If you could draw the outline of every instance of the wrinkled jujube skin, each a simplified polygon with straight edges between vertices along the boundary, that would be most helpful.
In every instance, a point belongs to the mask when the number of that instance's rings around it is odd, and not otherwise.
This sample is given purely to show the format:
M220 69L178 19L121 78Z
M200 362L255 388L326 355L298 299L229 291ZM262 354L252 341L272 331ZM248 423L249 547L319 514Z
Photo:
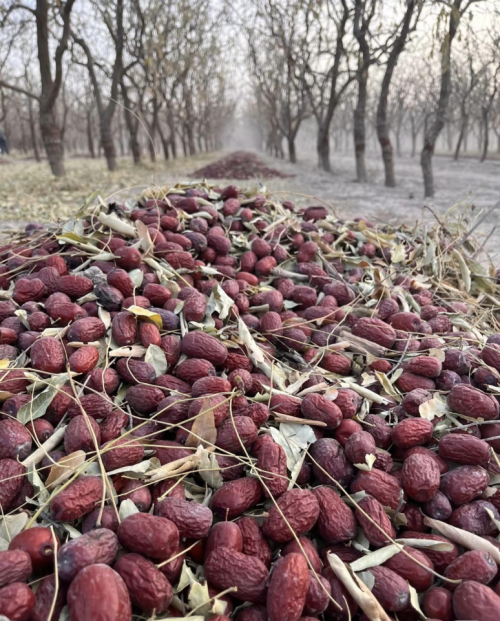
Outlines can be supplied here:
M495 619L500 615L496 541L500 496L491 477L500 473L497 459L500 403L493 390L500 385L500 333L493 333L490 296L477 296L477 277L471 270L471 304L455 292L464 285L455 268L454 232L439 230L415 238L425 256L431 239L442 258L444 289L428 277L408 235L362 218L339 220L324 206L295 207L291 202L237 188L187 184L176 187L160 198L141 198L134 207L112 203L74 218L75 226L98 250L96 257L69 235L55 237L53 228L32 223L1 247L0 286L6 294L0 304L0 396L0 505L8 526L18 530L0 556L0 614L13 620L46 621L53 606L55 619L67 601L70 621L128 621L134 615L178 616L172 603L186 558L192 571L207 582L209 597L237 586L219 600L227 606L212 621L230 621L238 601L237 621L367 620L329 565L329 552L348 564L364 556L352 543L358 533L372 552L400 537L448 543L446 549L410 547L368 571L374 581L372 594L390 615L414 621L418 614L410 608L408 581L421 595L421 605L430 620ZM489 551L459 547L438 533L431 520L439 520L482 539ZM38 477L46 485L51 500L40 514ZM443 581L435 588L431 568L463 583L459 586ZM59 590L55 600L54 560L58 560ZM24 511L37 519L19 530ZM369 264L376 267L376 286L372 290ZM446 417L440 402L454 414Z

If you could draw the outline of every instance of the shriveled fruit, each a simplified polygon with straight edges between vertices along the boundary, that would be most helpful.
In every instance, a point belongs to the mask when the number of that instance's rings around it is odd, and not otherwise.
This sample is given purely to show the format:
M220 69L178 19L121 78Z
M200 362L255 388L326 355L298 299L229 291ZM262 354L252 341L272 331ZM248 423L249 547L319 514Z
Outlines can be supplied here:
M180 536L195 539L204 539L207 535L211 527L213 518L211 510L203 505L178 498L168 497L156 504L155 509L155 513L161 517L166 518L176 525L179 531Z
M206 560L204 567L206 577L209 583L219 589L224 590L236 586L237 590L233 596L241 601L260 602L265 593L268 571L265 565L257 558L226 548L220 548L213 551Z
M453 596L453 611L457 620L474 619L478 621L489 621L498 617L500 613L500 596L495 593L492 589L476 581L469 580L458 586Z
M301 616L305 603L310 581L307 563L304 557L299 554L292 553L280 559L276 564L272 572L267 595L267 608L270 621L298 621Z
M25 551L18 549L0 551L0 588L12 583L19 582L26 582L31 574L32 572L32 564L30 555Z
M53 519L64 522L71 522L76 520L88 513L93 509L95 504L102 499L102 482L101 478L94 476L83 476L70 483L67 487L59 492L54 498L51 503L51 511Z
M322 538L328 543L336 543L350 540L355 536L356 530L356 521L353 512L342 500L338 494L332 489L328 487L317 487L312 491L318 501L320 510L317 522L317 528Z
M118 540L114 532L105 528L93 530L75 539L70 540L62 546L58 553L57 558L58 569L61 579L68 582L72 581L75 577L83 568L96 563L101 563L109 565L114 561L118 551Z
M280 512L275 505L271 506L268 516L264 521L263 526L263 533L272 540L279 543L283 543L289 541L294 538L294 534L299 535L308 531L313 527L318 518L320 509L318 501L313 493L307 490L297 489L292 489L283 494L277 502Z
M126 554L118 560L114 566L114 570L121 576L127 588L132 604L147 614L152 615L154 611L159 614L165 611L168 607L171 601L173 593L171 585L165 576L157 568L152 562L138 554Z
M406 555L401 551L385 562L385 566L393 571L405 579L419 592L426 591L433 584L434 576L428 569L434 569L433 564L423 551L406 546L402 548L409 555ZM416 559L420 564L415 563Z
M165 560L174 555L179 543L179 532L176 525L171 521L165 518L143 513L137 513L129 516L121 522L118 528L117 533L119 541L126 549L151 558L157 560Z
M35 605L35 596L29 586L23 583L18 582L14 582L0 589L0 614L12 621L28 621Z
M83 569L72 582L69 588L67 598L70 617L72 621L90 621L90 619L98 619L102 616L103 602L105 606L107 618L114 621L127 621L132 617L130 597L126 586L119 574L105 564L94 564Z

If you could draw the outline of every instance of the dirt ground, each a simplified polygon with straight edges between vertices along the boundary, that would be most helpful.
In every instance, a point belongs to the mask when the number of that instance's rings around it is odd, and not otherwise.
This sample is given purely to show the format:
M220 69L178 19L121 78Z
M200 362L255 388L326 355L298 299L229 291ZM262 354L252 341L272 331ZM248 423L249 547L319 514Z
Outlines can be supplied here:
M300 162L295 165L265 156L261 157L268 165L296 176L285 179L271 179L262 181L269 190L288 194L288 198L301 205L313 204L322 199L332 206L340 216L349 218L364 216L376 222L412 225L416 220L433 221L432 211L440 216L458 202L473 203L478 208L490 207L500 199L500 160L491 160L481 163L469 158L456 162L446 156L436 156L434 160L436 196L432 201L423 198L421 174L418 158L402 157L396 161L397 188L385 188L383 184L383 167L379 157L368 156L369 184L355 183L353 156L335 153L331 154L334 173L330 174L317 170L314 152L300 154ZM46 163L38 164L32 160L0 160L0 229L18 228L30 221L51 221L71 215L91 192L98 190L104 201L112 197L123 201L140 194L143 188L156 184L161 186L188 179L193 171L221 157L221 152L168 162L160 159L155 165L146 160L140 167L134 167L129 159L120 159L118 171L111 173L107 172L104 160L77 158L67 160L68 175L63 179L56 179L51 176ZM490 251L500 259L500 231L495 228L498 223L498 214L496 210L482 227L485 236L493 231L487 246ZM242 186L258 185L259 180L238 183Z

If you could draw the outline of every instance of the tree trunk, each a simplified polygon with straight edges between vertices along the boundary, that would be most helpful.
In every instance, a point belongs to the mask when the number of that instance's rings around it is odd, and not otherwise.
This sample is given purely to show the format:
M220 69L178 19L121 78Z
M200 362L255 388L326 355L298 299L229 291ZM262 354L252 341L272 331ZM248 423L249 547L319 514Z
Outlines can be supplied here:
M385 72L382 80L380 96L377 111L377 118L376 122L377 134L381 148L385 172L385 185L388 187L395 187L396 183L394 165L394 152L390 138L387 112L389 92L393 74L399 58L405 46L408 35L410 31L412 16L417 4L414 0L408 0L401 31L396 40L389 55Z
M413 114L410 118L411 124L411 134L412 146L411 155L412 159L414 157L416 153L416 148L418 132Z
M38 143L36 131L36 127L33 109L33 103L31 98L28 98L29 118L30 129L32 145L33 150L36 161L39 162L41 161L40 153L38 147Z
M169 128L170 136L170 150L172 154L172 158L175 159L177 158L177 147L176 140L175 125L174 116L171 108L167 108L167 123Z
M430 197L434 196L434 183L432 165L432 147L424 147L421 153L421 166L423 175L425 194L426 197Z
M454 0L449 15L449 26L446 44L442 47L441 68L441 81L439 98L434 120L428 127L424 136L424 145L421 155L421 164L423 176L425 197L433 197L435 191L432 170L432 158L434 151L436 142L445 124L451 89L451 53L452 43L457 31L462 13L460 12L462 0Z
M448 122L446 126L447 128L447 149L450 153L451 152L453 147L452 144L452 127L450 122Z
M164 153L164 156L165 160L169 160L169 141L165 136L164 132L161 126L161 124L158 124L158 129Z
M96 157L94 141L92 122L92 114L90 108L87 112L87 137L88 149L92 159L95 159Z
M189 149L189 155L192 155L191 156L196 154L196 149L194 140L194 136L192 127L192 123L188 121L186 125L187 141Z
M289 135L287 139L288 145L289 160L292 164L297 162L296 156L295 137L296 136L291 136Z
M468 114L464 113L462 117L462 122L460 131L455 150L454 156L454 160L458 162L461 147L464 137L466 133L466 129L468 124Z
M183 130L181 134L181 140L183 151L184 157L187 157L188 155L188 151L187 146L185 132L183 127Z
M106 114L105 118L101 119L100 125L101 141L105 157L107 161L107 166L109 171L115 171L117 167L116 156L116 151L112 133L112 130L110 121Z
M328 128L324 127L323 125L319 125L318 129L317 142L318 166L327 172L331 172L331 168L329 154L329 141Z
M43 110L42 103L40 106L40 129L44 146L52 173L57 177L61 177L65 175L64 158L64 151L61 136L61 131L57 121L54 108L48 111Z
M353 117L353 129L355 153L357 182L363 183L367 183L367 176L365 155L366 149L366 131L365 122L367 98L368 67L358 69L358 97L356 106Z
M132 131L129 130L130 138L129 143L133 158L134 165L139 165L141 161L141 147L138 138L138 123L134 123L132 118Z
M400 138L401 128L402 127L398 126L395 132L396 142L396 153L398 157L401 157L402 153L401 148L401 142Z
M482 111L483 133L484 137L482 154L480 160L481 163L485 161L488 152L489 144L489 127L488 108L483 107Z
M128 91L123 79L121 80L121 88L124 104L124 111L125 121L129 134L129 144L133 157L134 166L140 164L141 158L141 147L138 138L139 122L133 113L131 107L132 104L128 95Z

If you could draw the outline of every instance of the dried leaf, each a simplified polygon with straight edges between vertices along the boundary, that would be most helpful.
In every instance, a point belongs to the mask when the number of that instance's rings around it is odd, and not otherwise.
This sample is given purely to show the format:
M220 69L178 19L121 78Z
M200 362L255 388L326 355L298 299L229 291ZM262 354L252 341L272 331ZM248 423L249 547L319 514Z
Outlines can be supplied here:
M163 325L161 315L159 314L135 305L129 306L127 311L131 313L140 319L146 319L151 321L156 324L159 329L162 329Z
M350 563L350 566L353 571L358 572L381 565L388 560L401 551L401 546L391 544L368 554Z
M27 513L22 512L14 515L4 515L0 521L0 538L9 542L24 529L29 517Z
M227 318L234 304L234 302L225 292L219 284L216 284L212 290L207 306L207 314L209 307L214 309L219 314L219 318L223 320ZM212 313L210 313L211 318Z
M375 579L372 573L368 571L357 572L357 577L361 580L370 591L372 591L375 583Z
M350 380L345 379L340 383L345 387L350 388L356 392L364 398L376 403L381 404L389 404L388 400L383 397L364 387L359 385L355 382Z
M144 277L144 273L139 269L134 269L129 272L129 276L133 284L134 288L138 288L142 285Z
M223 480L221 475L220 468L215 455L202 447L198 448L203 450L200 454L198 462L199 474L204 481L213 489L219 489L223 484Z
M495 525L498 531L499 528L500 530L500 520L496 519L493 513L490 508L485 507L485 510L488 515Z
M386 374L378 371L375 371L376 378L380 383L387 394L392 397L399 403L402 399L401 394L396 390Z
M122 521L129 516L139 512L139 510L135 504L131 499L124 499L120 504L119 511L119 515L120 521Z
M371 471L375 462L377 458L375 454L366 454L365 457L365 463L355 463L354 466L360 470L367 471Z
M145 223L138 219L135 224L136 224L137 231L140 241L140 246L144 251L146 255L150 252L153 245L150 234L148 228ZM158 224L159 227L159 221Z
M245 323L238 317L238 326L239 340L244 343L248 350L249 356L253 363L265 373L267 377L273 381L280 390L286 391L286 378L280 369L275 366L271 367L266 361L262 351L251 335Z
M471 274L470 270L467 265L463 256L457 249L453 249L452 254L455 260L457 261L461 275L464 290L469 294L471 287Z
M110 357L142 357L146 355L147 349L140 345L133 345L131 346L124 346L110 351L109 354Z
M103 307L99 306L98 309L98 316L106 327L106 331L111 325L111 316L110 312L104 309Z
M150 458L137 464L122 467L114 470L107 473L109 476L119 474L125 474L129 475L138 474L142 474L148 471L152 464ZM151 440L147 439L148 443Z
M441 534L456 543L470 550L480 550L488 552L492 556L496 563L500 565L500 550L490 542L479 536L441 521L433 519L428 517L424 517L424 524L436 530Z
M190 568L184 560L179 581L177 586L174 590L175 593L179 593L187 587L191 585L196 582L196 578L194 574Z
M330 565L338 578L358 605L365 613L371 621L391 621L389 616L387 615L378 601L366 586L356 575L351 573L348 568L336 554L328 553L327 557Z
M405 261L406 257L406 253L404 244L396 244L396 245L392 252L391 259L391 263L402 263Z
M217 437L217 432L214 420L214 406L211 405L211 401L209 398L205 398L199 414L195 420L194 420L191 432L184 444L189 447L197 447L200 445L204 447L214 445Z
M86 460L86 452L79 450L61 458L56 464L51 467L50 471L45 483L47 489L53 488L63 483L71 477L74 473Z
M29 481L34 488L37 495L38 501L43 504L49 500L50 495L40 477L35 466L34 462L30 462L27 469L27 476Z
M106 214L104 212L100 212L97 217L99 221L109 228L122 234L123 235L134 238L137 237L138 232L134 226L129 223L122 220L114 213Z
M435 357L436 358L442 362L445 360L445 353L443 349L437 348L430 348L429 351L427 355L431 357Z
M419 406L419 411L420 417L432 421L436 417L440 418L445 415L445 413L449 411L447 404L438 394L434 394L436 395L430 400L423 403Z
M409 584L408 585L410 593L410 602L412 607L420 614L423 619L427 618L420 608L418 594L415 588Z
M159 346L150 344L145 355L145 361L153 366L157 377L166 373L168 366L168 364L165 353L163 351Z
M450 551L453 549L453 545L449 543L423 539L399 538L394 541L401 544L413 547L419 547L431 549L435 551Z
M66 326L61 328L54 327L46 328L46 329L42 331L41 336L44 337L50 336L53 337L58 337L63 338L68 330L70 326Z
M293 472L295 465L303 460L303 453L310 445L316 441L316 437L312 428L307 425L298 425L286 423L280 423L279 430L273 427L270 428L271 434L274 440L284 449L287 460L287 469Z

